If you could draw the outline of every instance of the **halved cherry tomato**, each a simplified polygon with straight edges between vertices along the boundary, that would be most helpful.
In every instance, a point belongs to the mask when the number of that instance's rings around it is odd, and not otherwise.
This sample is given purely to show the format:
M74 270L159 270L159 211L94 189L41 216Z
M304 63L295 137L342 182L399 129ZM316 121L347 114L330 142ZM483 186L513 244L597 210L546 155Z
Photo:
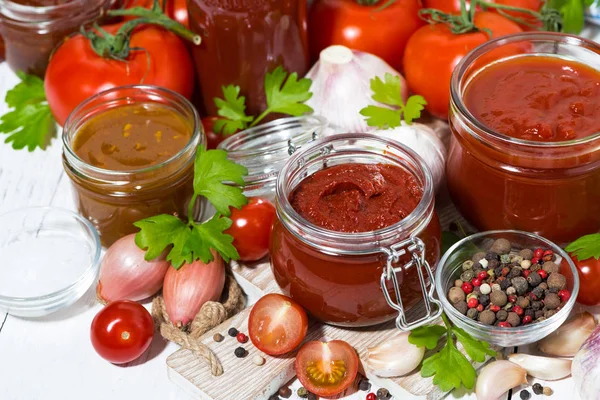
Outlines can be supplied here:
M248 204L239 209L232 208L232 213L230 217L233 222L232 226L224 232L234 237L233 244L240 256L240 261L256 261L267 255L269 247L269 241L272 227L275 219L276 211L274 206L270 201L260 198L250 198Z
M279 355L284 354L296 348L304 339L306 335L308 326L308 320L307 315L303 308L289 297L278 294L267 294L260 299L253 307L249 317L248 328L251 341L258 349L269 355Z
M299 380L307 390L319 396L333 396L342 392L352 384L358 372L358 357L354 348L344 341L338 340L327 342L311 341L302 346L296 357L295 364L295 371Z
M128 300L113 302L104 307L95 317L91 326L91 341L94 348L101 357L114 364L121 364L133 361L142 355L148 348L152 342L154 331L154 324L150 313L140 304Z

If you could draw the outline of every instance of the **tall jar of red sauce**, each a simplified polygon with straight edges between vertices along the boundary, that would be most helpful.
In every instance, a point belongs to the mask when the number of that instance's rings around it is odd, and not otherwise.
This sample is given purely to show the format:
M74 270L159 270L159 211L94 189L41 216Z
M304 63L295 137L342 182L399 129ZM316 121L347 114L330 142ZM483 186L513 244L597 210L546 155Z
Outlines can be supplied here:
M455 70L451 84L450 126L453 133L447 163L448 184L453 201L464 216L480 230L515 229L534 232L555 242L565 244L583 235L600 231L600 45L578 37L554 33L525 33L492 40L474 50L462 60Z
M405 328L419 324L438 316L441 311L438 301L431 298L433 278L432 272L440 258L440 225L434 209L434 193L431 173L418 155L395 141L367 134L345 134L332 136L313 142L295 152L283 167L277 179L276 196L277 217L271 236L270 256L275 279L284 292L297 301L317 319L330 324L349 327L370 326L394 319L399 327ZM339 228L338 211L353 214L357 209L356 218L357 224L382 226L375 230ZM415 320L406 317L406 312L425 297L429 314ZM407 209L404 217L398 220L395 211L398 207ZM324 224L311 218L316 215L327 220ZM300 198L305 195L308 200L301 205ZM349 220L345 215L344 220L352 225L352 215Z
M217 109L214 103L214 98L223 96L221 87L231 84L240 86L242 95L246 98L246 114L257 115L265 109L266 103L264 84L264 76L281 64L289 72L296 72L301 76L308 72L309 60L306 13L307 9L306 0L188 0L190 29L202 37L202 44L193 47L193 53L203 104L197 104L198 108L203 110L210 115L217 115Z
M82 25L88 24L102 17L112 0L0 0L0 34L4 39L6 60L13 71L21 71L43 77L52 51L68 35L79 30Z
M188 215L190 201L193 195L194 161L198 146L205 145L206 140L197 112L191 103L181 95L163 88L147 85L132 85L113 88L100 93L85 101L74 110L66 121L63 131L63 162L66 173L71 180L76 205L80 214L91 222L98 231L103 245L108 247L122 236L139 231L133 224L139 220L162 214ZM197 220L205 210L205 201L199 199L191 210Z

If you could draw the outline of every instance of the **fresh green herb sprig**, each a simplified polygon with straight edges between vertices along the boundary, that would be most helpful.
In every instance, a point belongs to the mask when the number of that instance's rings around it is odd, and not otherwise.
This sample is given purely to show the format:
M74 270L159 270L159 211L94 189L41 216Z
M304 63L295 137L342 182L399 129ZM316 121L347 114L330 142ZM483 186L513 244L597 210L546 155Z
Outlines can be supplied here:
M211 249L217 251L227 263L232 259L239 259L239 255L232 243L234 237L224 233L232 224L230 207L240 208L248 202L240 187L244 184L243 176L249 173L246 168L227 159L227 153L222 150L206 150L201 146L197 152L194 164L194 194L190 201L188 209L188 219L186 223L176 216L164 214L144 219L133 224L140 229L135 238L136 245L141 249L146 251L145 260L153 260L169 247L171 247L166 259L170 262L174 268L178 269L185 263L190 263L199 259L206 263L214 259ZM211 219L203 223L198 223L193 220L193 210L198 196L205 196L218 211ZM228 185L223 182L232 182L239 186Z
M423 360L421 371L423 377L434 376L433 383L438 386L444 391L449 391L453 389L457 389L462 385L468 389L472 389L475 383L476 372L470 361L459 351L454 340L461 343L471 360L478 362L484 362L487 356L497 357L496 353L487 342L479 341L470 336L467 332L460 328L452 325L445 314L442 314L444 325L430 325L417 328L412 331L409 337L409 342L419 347L424 347L430 350L437 348L439 340L445 340L444 346L436 353Z
M370 87L373 92L372 99L378 102L394 108L370 105L360 110L360 114L366 117L367 125L385 129L401 126L402 117L406 123L410 125L414 119L419 118L424 107L427 103L425 99L419 95L410 96L405 103L402 99L400 77L386 72L383 80L377 76L370 81Z
M26 74L22 72L16 72L21 81L16 86L7 92L5 99L10 111L0 117L0 132L8 135L5 142L12 143L12 147L17 150L27 148L30 152L38 148L45 149L50 142L51 138L56 135L56 124L49 107L45 94L43 80L36 76Z
M577 259L581 261L586 260L591 258L600 259L600 233L596 233L583 236L578 239L567 246L565 250L570 253L577 257Z
M312 97L310 90L312 82L309 78L298 79L298 73L289 74L281 65L274 70L266 74L264 83L267 106L266 110L257 117L251 116L246 114L245 96L240 96L241 87L234 85L222 86L223 98L213 98L218 110L218 115L222 117L213 124L213 132L228 135L255 126L271 113L279 113L297 116L313 112L312 108L304 103Z

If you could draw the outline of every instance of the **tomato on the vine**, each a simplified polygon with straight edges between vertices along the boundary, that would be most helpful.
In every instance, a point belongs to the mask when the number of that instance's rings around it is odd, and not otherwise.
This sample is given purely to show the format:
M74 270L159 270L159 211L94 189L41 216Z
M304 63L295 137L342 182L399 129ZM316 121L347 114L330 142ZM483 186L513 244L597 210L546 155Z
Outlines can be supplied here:
M164 9L166 15L187 27L189 27L189 17L187 7L187 0L163 0L159 0L162 8L164 1L167 1ZM124 6L125 9L134 7L139 6L151 9L155 0L126 0ZM127 19L136 18L134 17L127 17Z
M370 0L316 0L312 6L309 17L309 35L311 55L314 62L318 59L320 51L332 45L342 45L353 49L371 53L380 57L397 70L401 68L404 49L409 38L418 28L424 25L424 21L419 18L418 11L420 7L419 0L396 0L384 6L386 1Z
M194 70L191 58L183 41L174 34L162 28L149 25L137 27L132 33L130 45L131 51L127 59L123 61L100 56L93 50L89 40L81 34L77 34L65 40L54 52L50 59L45 77L44 86L50 109L59 124L63 126L71 111L84 100L104 90L123 85L142 84L154 85L170 89L181 94L187 98L191 97L194 87ZM122 24L114 24L102 28L114 35Z
M333 396L342 392L352 384L358 372L358 357L355 350L346 342L339 340L335 340L328 342L312 341L304 344L296 356L295 365L295 371L298 378L304 387L310 392L323 397Z
M593 257L583 260L579 260L577 256L570 254L571 258L577 267L580 285L577 297L577 302L585 305L592 306L600 305L600 260Z
M305 310L297 303L290 298L279 294L267 294L260 299L253 307L248 319L248 329L250 338L252 342L258 349L267 354L272 355L279 355L284 354L296 348L306 336L308 325L308 319Z
M523 31L516 23L504 17L494 13L486 12L477 12L474 18L474 24L480 31L458 34L454 34L449 26L442 23L438 23L422 27L409 39L405 52L404 65L404 72L407 83L411 91L424 97L428 103L426 108L433 116L443 119L447 119L449 106L451 77L455 67L464 56L476 47L490 39L487 33L481 29L489 29L493 38Z
M257 261L268 254L270 236L276 213L275 207L270 201L260 198L250 198L248 204L244 206L240 209L232 208L232 213L230 217L234 224L224 232L234 237L233 244L240 256L240 260L248 262L253 261Z
M142 305L131 301L116 301L105 306L95 317L91 326L91 341L94 348L100 356L111 363L118 364L130 362L141 356L148 348L152 342L154 331L154 323L151 315Z

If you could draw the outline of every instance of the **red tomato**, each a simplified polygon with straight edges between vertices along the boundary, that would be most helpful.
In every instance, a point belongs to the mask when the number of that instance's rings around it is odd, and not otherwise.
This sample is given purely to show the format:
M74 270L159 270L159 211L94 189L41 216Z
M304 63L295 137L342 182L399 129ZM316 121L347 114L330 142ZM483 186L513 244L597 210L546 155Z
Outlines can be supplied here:
M426 108L433 116L447 120L450 94L450 84L452 72L461 59L474 48L489 40L489 36L484 32L474 32L462 34L453 34L448 26L440 23L425 26L421 28L410 38L405 51L404 68L404 75L411 91L423 96L428 102ZM490 29L494 38L509 34L523 32L521 28L515 23L497 14L488 12L480 12L475 15L474 22L477 27Z
M151 344L154 332L153 320L149 312L140 304L130 301L116 301L105 306L95 317L91 326L91 341L94 348L101 357L114 364L121 364L133 361L142 355Z
M248 204L239 209L232 208L231 218L233 222L232 226L224 232L234 237L233 244L240 256L240 261L256 261L267 255L269 247L269 240L276 213L274 205L269 200L258 198L250 198Z
M183 25L189 28L189 19L187 7L187 0L167 0L165 12L169 17L177 21ZM140 6L151 9L155 0L127 0L122 8L126 8L124 9ZM162 0L160 1L161 7L164 1ZM136 17L129 17L126 19L131 19Z
M44 86L50 108L59 124L63 125L71 111L84 100L101 91L118 86L137 84L144 84L160 86L177 92L190 99L194 86L194 68L186 46L176 35L161 28L152 26L144 26L135 30L131 37L131 47L145 49L132 51L126 62L101 57L94 52L88 40L79 33L65 40L52 55L46 72ZM121 24L102 27L114 35Z
M352 384L358 372L358 357L354 348L344 341L338 340L326 342L312 341L302 346L296 357L295 364L295 370L298 378L304 387L318 396L333 396L342 392Z
M279 355L284 354L296 348L304 339L306 335L308 326L308 321L307 314L301 306L288 297L278 294L267 294L260 299L253 307L249 317L248 328L251 341L258 349L267 354L272 355Z
M431 8L436 9L445 13L456 14L461 14L461 0L423 0L423 8ZM471 6L469 1L466 2L467 10Z
M600 305L600 260L593 257L586 260L580 261L575 255L570 255L577 268L580 282L579 292L577 298L577 302L585 305L592 306Z
M201 119L207 140L207 149L216 149L219 144L226 138L224 135L213 132L213 126L215 122L220 118L218 117L205 117Z
M378 10L383 2L379 2L374 5L359 5L356 0L316 0L312 6L309 17L309 35L311 54L314 61L318 59L320 51L332 45L343 45L353 49L371 53L382 58L395 69L401 69L404 49L409 38L424 22L418 17L419 0L396 0L382 10Z
M542 7L544 3L544 0L495 0L495 3L514 7L522 8L534 11L539 11ZM514 17L519 18L540 29L542 28L543 24L540 20L526 13L515 11L504 11L509 15ZM523 30L527 31L536 29L524 24L519 24ZM491 9L489 11L498 12L496 9Z

